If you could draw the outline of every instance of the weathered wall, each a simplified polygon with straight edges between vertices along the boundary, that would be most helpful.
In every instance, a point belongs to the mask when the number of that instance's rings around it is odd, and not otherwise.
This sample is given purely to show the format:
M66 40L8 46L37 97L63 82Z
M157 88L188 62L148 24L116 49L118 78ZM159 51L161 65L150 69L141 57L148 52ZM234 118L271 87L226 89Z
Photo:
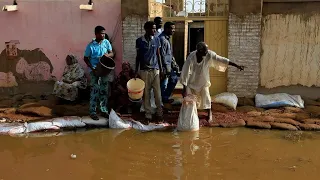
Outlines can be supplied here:
M263 53L261 57L261 74L260 72L261 86L268 88L272 88L282 86L297 85L301 85L309 87L314 86L320 87L320 68L319 64L320 52L320 29L319 25L320 21L320 15L315 15L311 16L306 19L303 15L284 15L274 14L264 17L264 24L262 34L262 45Z
M320 20L320 2L301 2L299 3L264 3L263 12L262 45L261 65L260 82L261 88L258 90L262 92L269 90L271 92L284 92L293 93L312 98L316 98L320 97L320 88L315 88L320 86L320 68L319 64L320 52L320 30L319 26Z
M243 65L247 67L244 71L241 72L234 68L229 68L228 73L228 91L236 93L239 97L253 97L256 93L259 84L260 58L260 41L261 29L262 7L262 0L230 0L229 26L228 49L228 58L237 63Z
M144 27L143 29L144 24L148 19L148 0L123 0L121 1L122 19L122 29L123 35L122 33L123 39L122 38L123 43L123 60L126 61L130 62L133 68L135 67L136 50L135 45L136 39L144 34Z
M94 36L94 27L98 25L104 26L108 35L114 39L113 46L118 55L116 59L118 67L122 58L122 39L121 18L120 14L121 0L104 0L94 1L94 11L88 11L80 10L79 5L88 2L81 0L57 0L53 1L43 0L18 0L18 11L14 12L0 12L0 21L2 25L0 36L0 86L2 91L6 93L19 92L32 92L38 89L44 89L43 85L48 85L47 90L52 90L52 84L45 83L50 81L54 75L58 80L62 75L65 65L65 59L66 55L71 53L77 55L83 67L86 67L83 61L83 53L86 46ZM12 0L5 0L0 2L0 7L7 4L12 4ZM5 88L3 87L17 85L15 89ZM14 51L16 46L17 52ZM9 50L6 50L7 46Z

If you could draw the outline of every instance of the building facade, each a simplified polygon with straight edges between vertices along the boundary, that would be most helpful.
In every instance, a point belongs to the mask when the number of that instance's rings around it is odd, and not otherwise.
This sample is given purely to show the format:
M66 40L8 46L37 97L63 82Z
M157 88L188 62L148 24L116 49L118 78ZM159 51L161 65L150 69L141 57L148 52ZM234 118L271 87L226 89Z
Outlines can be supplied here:
M122 44L121 11L121 0L101 0L93 1L93 11L82 10L78 7L82 4L87 4L89 1L77 0L57 0L51 1L29 0L18 0L18 11L7 12L3 11L0 12L1 31L0 36L0 85L1 93L5 95L9 95L21 93L51 93L53 86L53 80L61 78L65 65L65 59L68 54L74 54L78 57L81 64L86 68L83 58L84 51L86 46L94 37L94 30L95 26L100 25L104 26L109 37L111 38L113 47L116 52L116 61L118 69L122 60ZM5 5L10 5L14 2L11 0L5 0L0 2L1 9Z

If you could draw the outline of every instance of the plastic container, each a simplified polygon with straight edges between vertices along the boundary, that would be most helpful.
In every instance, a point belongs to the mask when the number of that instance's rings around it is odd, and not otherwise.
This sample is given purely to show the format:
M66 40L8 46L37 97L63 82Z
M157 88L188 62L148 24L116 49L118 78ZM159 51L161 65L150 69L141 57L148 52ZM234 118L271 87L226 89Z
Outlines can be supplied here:
M111 58L106 56L102 56L100 59L98 64L96 68L97 75L101 77L109 75L112 70L114 70L115 66L115 61Z
M145 86L145 82L142 80L138 78L134 79L132 79L127 82L128 94L129 97L131 101L140 101L142 99L144 91Z

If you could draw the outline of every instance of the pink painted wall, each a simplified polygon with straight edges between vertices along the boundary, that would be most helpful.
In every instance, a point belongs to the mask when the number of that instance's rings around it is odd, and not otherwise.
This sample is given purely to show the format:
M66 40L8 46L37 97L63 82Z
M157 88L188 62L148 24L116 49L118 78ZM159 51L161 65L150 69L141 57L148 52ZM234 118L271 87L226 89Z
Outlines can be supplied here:
M84 49L94 36L94 30L95 26L100 25L104 26L108 35L111 39L115 36L114 40L112 44L117 54L116 58L117 66L116 72L119 72L122 59L122 38L121 15L121 0L93 0L94 4L94 11L79 10L79 4L86 4L89 0L18 0L18 11L14 12L0 12L1 31L0 36L0 51L5 50L5 42L13 40L19 40L20 44L17 45L18 49L23 50L32 50L39 48L49 59L53 67L52 75L59 79L63 72L65 65L65 56L70 53L77 55L82 65L86 68L83 58ZM12 4L13 0L1 0L0 4L1 10L3 5ZM24 71L19 66L18 71ZM31 66L37 67L35 63Z

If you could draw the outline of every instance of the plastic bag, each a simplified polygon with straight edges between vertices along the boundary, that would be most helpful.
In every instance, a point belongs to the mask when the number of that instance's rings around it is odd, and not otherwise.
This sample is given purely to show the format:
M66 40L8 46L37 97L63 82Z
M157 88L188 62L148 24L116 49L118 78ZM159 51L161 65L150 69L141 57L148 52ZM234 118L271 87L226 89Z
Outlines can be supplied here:
M107 127L109 124L109 120L105 118L101 117L100 116L98 121L97 119L97 121L92 119L91 117L87 116L84 117L83 118L82 116L81 121L87 125L92 126L96 126Z
M57 126L61 128L78 128L85 127L86 125L86 124L82 122L80 117L74 116L70 116L68 117L64 117L56 118L52 119L52 124L55 126Z
M197 111L197 100L196 96L192 95L189 95L185 97L180 110L178 122L177 126L177 130L180 131L198 131L199 129L199 119Z
M51 122L33 122L35 123L30 123L26 125L26 133L33 132L41 131L46 130L57 130L61 129L57 126L53 125L53 123Z
M238 100L237 96L233 93L224 92L226 93L222 93L215 96L212 101L215 103L217 103L222 104L235 110L236 110L237 105L238 101Z
M164 129L166 127L170 125L165 123L159 124L153 124L145 125L137 121L132 121L132 125L133 129L139 130L142 131L151 131L160 129Z
M128 129L132 127L130 122L126 121L123 121L116 113L112 108L110 115L109 116L109 128L118 129Z
M153 124L145 125L137 121L131 120L123 120L116 114L114 110L112 110L109 116L109 127L115 129L127 129L131 128L142 131L151 131L165 128L165 127L169 126L169 125L165 123L159 124Z
M26 130L26 122L25 124L19 123L0 123L0 134L17 134L24 133Z
M291 106L300 108L304 108L304 102L301 97L300 95L291 95L284 93L279 93L275 94L271 94L269 95L257 94L255 97L255 99L256 107L263 108L275 108L287 106Z

